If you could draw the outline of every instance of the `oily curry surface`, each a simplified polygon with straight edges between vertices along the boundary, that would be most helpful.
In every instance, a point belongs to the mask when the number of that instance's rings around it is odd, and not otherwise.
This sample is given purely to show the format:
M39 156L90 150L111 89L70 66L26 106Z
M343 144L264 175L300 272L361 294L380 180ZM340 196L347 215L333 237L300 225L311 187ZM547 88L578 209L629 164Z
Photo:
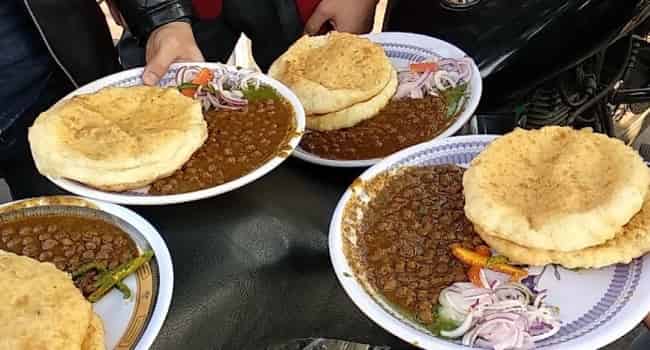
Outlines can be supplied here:
M463 212L462 178L463 170L457 166L445 165L441 166L404 168L389 178L384 186L370 202L358 230L358 247L363 268L372 286L393 304L412 315L420 322L430 325L434 320L434 310L440 291L454 282L466 280L464 267L451 253L449 245L456 243L473 248L482 242Z
M289 146L289 142L295 133L294 111L289 103L279 96L251 100L247 108L240 110L227 110L209 111L204 115L208 125L208 138L202 147L197 150L183 167L169 177L158 180L152 184L149 194L157 195L186 193L220 185L243 176L259 167L269 160L285 151Z
M440 97L432 96L427 96L422 99L408 99L393 100L373 118L364 121L350 128L331 131L311 131L304 136L300 146L305 150L327 159L354 160L381 158L413 145L433 139L456 119L446 115L446 105Z
M45 216L31 216L0 223L0 249L36 259L43 262L51 262L61 270L72 273L87 263L98 263L109 268L113 268L132 259L138 255L137 249L132 239L118 227L99 219L62 215L49 215ZM90 274L76 282L86 296L93 291L94 274Z

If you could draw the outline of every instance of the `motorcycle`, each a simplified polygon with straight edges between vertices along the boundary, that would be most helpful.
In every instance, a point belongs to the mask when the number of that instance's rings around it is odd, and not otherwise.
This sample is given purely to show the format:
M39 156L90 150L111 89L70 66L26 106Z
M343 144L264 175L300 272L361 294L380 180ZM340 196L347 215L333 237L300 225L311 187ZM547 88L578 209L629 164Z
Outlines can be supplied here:
M644 103L650 102L650 44L648 38L650 30L650 0L597 1L593 0L448 0L422 1L396 0L389 2L383 30L421 33L442 39L457 45L476 61L484 80L484 94L475 116L474 133L503 134L515 128L537 128L549 125L563 125L577 127L591 127L595 131L618 137L631 145L650 122Z

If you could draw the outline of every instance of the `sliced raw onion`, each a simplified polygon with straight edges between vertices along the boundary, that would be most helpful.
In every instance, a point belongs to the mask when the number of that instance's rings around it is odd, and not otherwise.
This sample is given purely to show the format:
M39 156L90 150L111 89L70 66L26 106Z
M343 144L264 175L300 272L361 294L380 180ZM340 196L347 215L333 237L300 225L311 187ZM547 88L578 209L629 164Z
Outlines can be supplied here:
M244 95L243 91L250 88L260 88L261 82L256 76L255 72L245 70L231 71L221 64L213 68L213 77L211 81L197 87L193 95L195 99L199 100L204 110L207 110L211 108L236 110L244 108L248 105L248 101ZM185 66L178 69L175 76L173 84L178 87L183 84L192 82L202 68L198 66Z
M466 57L460 59L442 58L435 56L417 63L436 63L437 67L436 71L414 72L409 69L402 70L398 74L398 88L393 99L411 98L416 99L422 98L427 95L439 96L441 91L456 87L462 84L468 83L471 78L473 65L471 59Z
M463 336L472 326L473 317L471 313L467 315L467 316L461 325L457 328L453 330L449 331L441 330L440 334L445 337L450 338L457 338Z
M470 283L456 283L442 291L439 298L440 307L439 312L440 317L445 317L460 323L456 329L449 331L441 331L440 335L451 338L462 338L462 344L469 346L477 346L503 350L524 349L534 348L534 342L549 338L558 332L561 326L558 316L558 308L544 303L547 294L546 290L535 295L528 287L520 283L506 282L502 283L499 279L489 280L485 271L481 271L481 281L487 288L477 287ZM463 320L459 320L459 316L464 316Z

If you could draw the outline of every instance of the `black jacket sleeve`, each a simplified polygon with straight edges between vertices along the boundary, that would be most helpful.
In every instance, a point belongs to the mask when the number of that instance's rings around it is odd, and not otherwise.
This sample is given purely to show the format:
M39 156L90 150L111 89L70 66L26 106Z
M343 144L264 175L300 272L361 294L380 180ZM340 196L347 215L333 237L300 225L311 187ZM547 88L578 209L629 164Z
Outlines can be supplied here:
M168 23L180 21L190 23L192 15L192 9L191 0L116 0L114 1L128 25L130 32L137 38L140 43L145 43L152 31L161 26Z

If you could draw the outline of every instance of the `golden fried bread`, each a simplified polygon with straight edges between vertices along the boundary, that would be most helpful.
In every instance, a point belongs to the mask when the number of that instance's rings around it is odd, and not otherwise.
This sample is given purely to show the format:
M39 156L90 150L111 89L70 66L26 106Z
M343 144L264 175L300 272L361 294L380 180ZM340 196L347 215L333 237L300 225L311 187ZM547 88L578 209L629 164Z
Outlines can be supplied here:
M647 193L650 180L648 169L638 154L618 140L586 130L575 130L564 127L548 127L532 131L518 130L497 139L473 160L464 177L465 211L467 216L473 223L492 235L525 247L569 252L601 244L613 238L621 229L640 209Z
M83 350L106 350L105 339L105 334L102 320L95 314L93 314L87 333L81 348Z
M307 115L332 113L370 99L379 94L386 86L391 78L393 67L381 46L357 35L334 32L321 36L304 36L291 46L288 51L278 58L269 69L269 75L287 85L299 98Z
M334 130L351 127L363 121L374 117L383 108L389 103L395 92L398 84L397 73L393 70L390 81L382 91L376 96L367 101L362 102L336 112L322 115L313 115L307 116L306 121L307 127L314 130L325 131Z
M628 263L633 259L642 256L650 251L650 196L648 196L640 212L611 239L602 244L575 251L565 252L524 247L503 239L491 235L480 227L474 227L483 240L500 254L505 256L514 262L528 265L541 266L548 264L559 264L569 268L598 268L619 263Z
M0 251L0 297L2 301L0 307L0 350L26 350L39 349L58 350L81 349L93 315L91 305L76 287L68 274L59 270L52 263L42 263L27 257L19 256L11 253Z
M200 103L182 95L175 89L141 86L126 88L107 88L91 94L77 96L58 104L38 117L29 131L29 141L37 168L44 175L74 180L103 190L120 191L140 188L179 169L204 142L207 137L207 125L203 117Z

